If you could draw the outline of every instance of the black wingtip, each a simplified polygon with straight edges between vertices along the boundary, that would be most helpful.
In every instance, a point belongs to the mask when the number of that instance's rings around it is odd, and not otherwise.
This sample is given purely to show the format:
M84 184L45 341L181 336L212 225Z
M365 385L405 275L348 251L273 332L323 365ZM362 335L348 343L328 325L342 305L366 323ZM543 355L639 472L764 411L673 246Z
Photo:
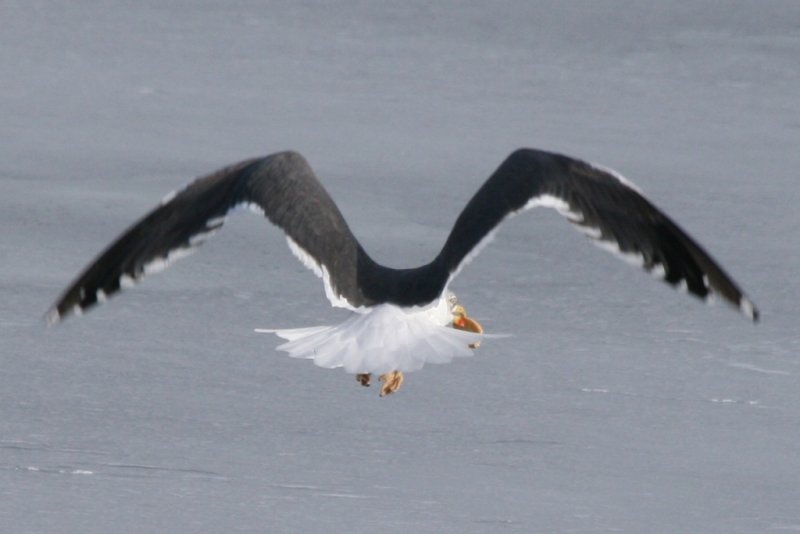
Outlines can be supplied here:
M64 309L59 304L55 304L45 312L42 319L47 327L51 327L62 322L67 317L71 315L81 315L83 310L77 305L70 309Z

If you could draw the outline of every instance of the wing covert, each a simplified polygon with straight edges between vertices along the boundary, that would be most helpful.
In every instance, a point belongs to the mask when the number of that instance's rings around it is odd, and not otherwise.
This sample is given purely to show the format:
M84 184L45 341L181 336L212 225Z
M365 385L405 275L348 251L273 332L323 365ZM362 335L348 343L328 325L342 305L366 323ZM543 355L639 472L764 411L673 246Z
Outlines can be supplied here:
M621 255L654 274L658 274L672 286L685 286L689 293L704 299L715 292L754 321L758 320L758 311L733 280L703 248L663 212L648 200L639 189L614 171L566 156L532 149L519 149L510 155L475 194L459 216L440 255L452 277L505 218L527 208L543 206L554 208L599 245Z
M245 205L255 208L286 233L288 239L303 251L325 276L326 291L341 300L342 305L360 306L364 300L355 283L357 258L360 247L330 195L324 189L303 157L296 152L281 152L262 158L247 160L197 179L180 191L164 199L162 203L129 228L88 265L52 306L47 315L48 322L56 322L72 312L79 313L91 307L191 251L222 226L226 215L234 208Z

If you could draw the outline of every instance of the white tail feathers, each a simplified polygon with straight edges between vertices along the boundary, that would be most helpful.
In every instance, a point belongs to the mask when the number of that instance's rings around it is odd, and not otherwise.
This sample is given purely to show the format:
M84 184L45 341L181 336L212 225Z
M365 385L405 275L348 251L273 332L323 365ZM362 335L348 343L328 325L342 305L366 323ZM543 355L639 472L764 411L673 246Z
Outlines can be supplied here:
M313 359L316 365L327 368L343 367L347 373L367 373L382 374L397 370L407 372L418 370L426 363L450 363L454 357L472 356L472 351L468 346L481 340L483 335L443 326L431 320L430 310L418 309L410 310L387 304L373 307L369 313L353 315L339 325L289 329L256 329L257 332L273 333L286 340L278 349L288 352L291 357Z

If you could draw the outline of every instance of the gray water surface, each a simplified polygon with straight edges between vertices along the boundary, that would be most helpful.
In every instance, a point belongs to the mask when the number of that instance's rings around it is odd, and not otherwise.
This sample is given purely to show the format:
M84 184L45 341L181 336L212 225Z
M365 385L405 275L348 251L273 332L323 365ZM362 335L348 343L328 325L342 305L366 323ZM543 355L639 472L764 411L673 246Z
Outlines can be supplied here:
M37 533L178 532L780 532L800 530L800 281L800 175L800 3L792 1L462 2L285 2L61 2L8 0L0 3L0 494L0 531ZM514 335L486 341L473 358L412 373L400 394L384 399L343 372L323 370L275 351L278 339L253 333L253 328L309 326L343 320L344 312L329 307L319 282L290 255L281 233L254 216L237 216L200 251L83 318L45 329L41 316L63 288L103 247L166 194L193 178L238 160L292 147L306 156L374 259L396 267L417 266L436 255L461 207L506 155L521 145L560 151L613 167L634 182L710 250L761 307L763 323L755 326L723 305L705 306L597 250L554 213L540 209L513 219L451 285L469 311L491 331Z

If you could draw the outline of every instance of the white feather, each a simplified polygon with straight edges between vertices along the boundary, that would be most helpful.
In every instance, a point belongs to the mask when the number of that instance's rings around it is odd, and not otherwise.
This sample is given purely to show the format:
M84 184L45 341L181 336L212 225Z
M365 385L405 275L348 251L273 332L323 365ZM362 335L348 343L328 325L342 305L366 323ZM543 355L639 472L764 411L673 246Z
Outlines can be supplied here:
M616 179L622 184L635 191L644 197L643 191L635 184L626 178L621 174L613 169L609 168L599 164L594 163L590 163L591 166L599 170L607 173Z
M258 215L265 216L265 212L263 208L259 204L252 202L247 202L243 204L245 208L254 214Z
M418 370L426 363L448 363L455 357L464 357L473 355L469 345L480 341L483 335L455 329L447 325L452 319L449 313L449 304L446 298L442 298L432 306L408 309L389 304L370 307L366 313L354 314L339 325L280 330L257 329L256 332L272 332L288 341L277 349L288 352L291 357L312 359L317 366L328 368L342 367L348 373L366 373L383 374L396 370L407 372Z
M602 232L599 227L592 226L576 225L577 229L592 240L597 240L602 238Z
M194 235L190 237L189 242L189 247L195 247L200 245L206 240L211 237L216 233L216 230L211 230L199 233Z
M752 302L747 297L742 297L739 303L740 309L748 318L753 319L755 318L755 308Z
M522 209L526 210L538 207L543 207L555 209L561 214L566 217L576 217L576 213L571 210L568 203L561 199L552 195L546 194L531 198L528 202Z
M652 269L650 270L650 274L657 278L661 279L665 278L667 274L664 265L659 263L654 265Z
M296 242L287 235L286 240L290 250L297 259L307 268L313 271L315 275L321 278L323 277L323 272L318 262Z
M592 242L600 248L610 252L627 263L637 267L642 267L645 263L644 256L638 252L630 252L622 251L616 241L596 240Z
M499 223L482 239L478 242L459 264L454 272L449 277L446 286L460 273L464 266L468 265L485 247L493 241L499 228Z
M315 258L304 249L295 241L287 235L286 238L289 248L293 254L300 260L303 265L313 271L315 275L319 277L323 280L325 293L332 306L346 309L360 313L365 313L367 309L363 306L357 308L344 298L336 293L333 288L330 275L326 267L318 263Z
M175 190L170 192L164 196L161 200L159 205L164 205L172 201L175 197L179 191Z
M449 277L447 281L446 286L460 273L464 266L470 263L487 245L493 241L500 226L507 218L514 216L526 210L538 207L544 207L556 209L560 214L575 223L579 223L583 221L583 214L570 210L569 206L564 200L549 194L532 197L522 208L514 212L509 213L505 218L498 222L492 230L488 232L464 258L453 273ZM584 232L591 236L599 231L589 229Z
M179 247L181 248L171 249L165 258L157 258L149 262L143 266L144 275L148 275L162 271L175 261L191 254L195 251L193 248L187 247Z

